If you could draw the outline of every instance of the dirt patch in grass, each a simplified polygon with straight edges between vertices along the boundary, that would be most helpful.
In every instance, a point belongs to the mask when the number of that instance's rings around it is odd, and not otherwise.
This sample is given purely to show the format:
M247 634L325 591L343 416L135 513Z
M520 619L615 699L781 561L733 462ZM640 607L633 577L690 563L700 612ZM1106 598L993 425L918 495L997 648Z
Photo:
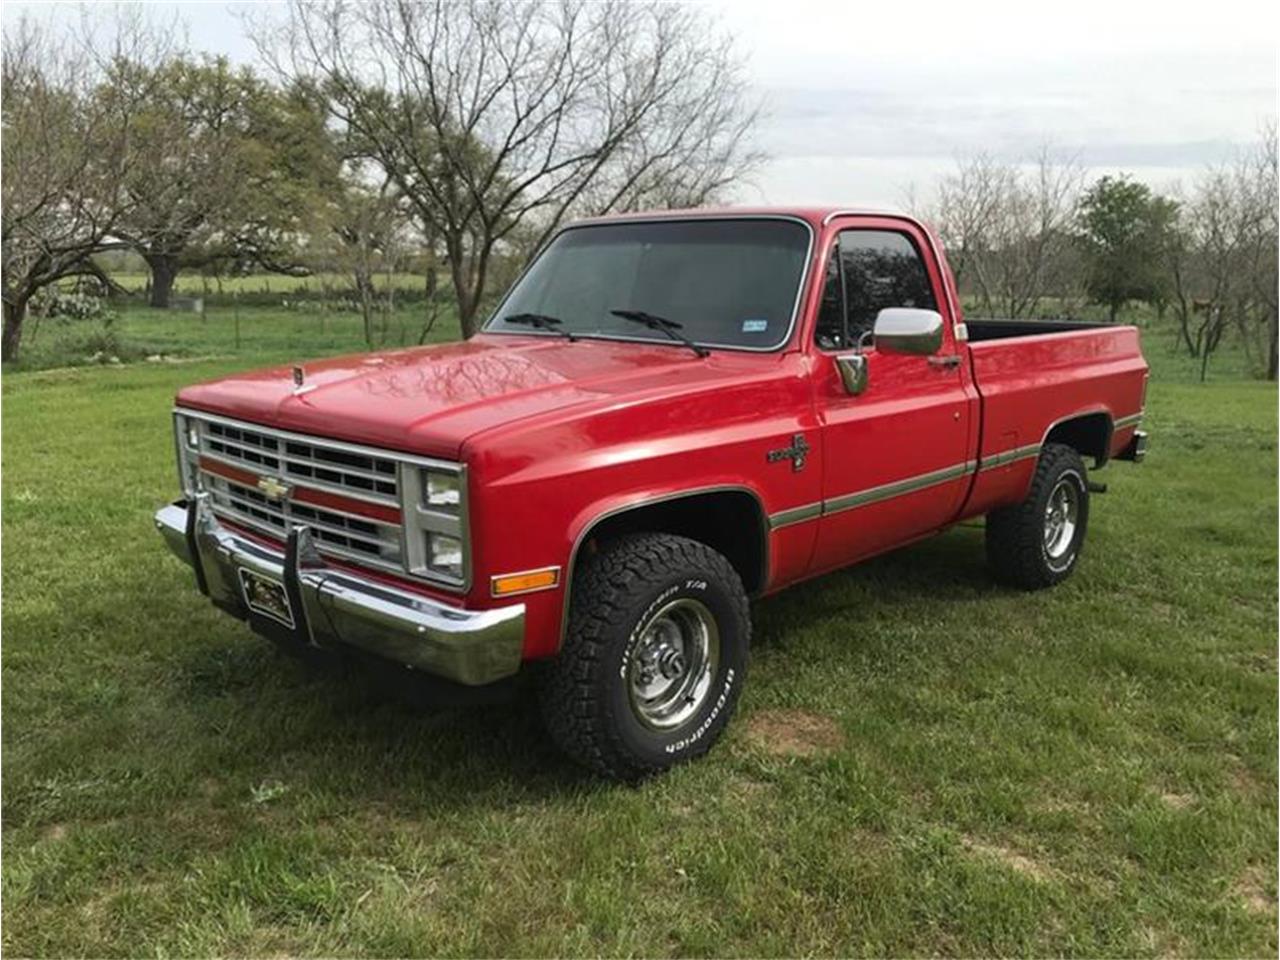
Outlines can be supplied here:
M1259 777L1250 769L1239 755L1232 753L1226 753L1225 758L1229 764L1226 775L1227 784L1233 791L1251 798L1264 793L1273 793L1275 788Z
M726 792L730 793L739 799L748 801L757 799L768 795L773 788L771 784L742 775L735 775L729 781Z
M1193 806L1196 801L1195 794L1174 792L1164 792L1160 794L1161 801L1169 808L1175 810L1186 810Z
M1146 925L1142 927L1139 935L1147 953L1159 957L1179 957L1192 955L1185 942L1175 934L1162 928L1150 925Z
M1017 873L1042 882L1053 878L1054 873L1052 869L1021 853L1008 847L983 842L971 837L965 837L962 842L965 849L983 858L996 861Z
M747 723L746 735L749 742L765 752L776 756L795 757L809 757L834 751L844 740L835 722L828 717L806 711L778 709L762 711L752 716Z
M1091 815L1092 811L1089 804L1083 801L1052 796L1048 796L1034 803L1031 807L1037 812L1054 815L1067 815L1075 817L1083 817Z
M1235 885L1235 892L1242 900L1249 911L1257 914L1274 915L1277 907L1276 898L1268 892L1265 870L1255 865L1246 869Z

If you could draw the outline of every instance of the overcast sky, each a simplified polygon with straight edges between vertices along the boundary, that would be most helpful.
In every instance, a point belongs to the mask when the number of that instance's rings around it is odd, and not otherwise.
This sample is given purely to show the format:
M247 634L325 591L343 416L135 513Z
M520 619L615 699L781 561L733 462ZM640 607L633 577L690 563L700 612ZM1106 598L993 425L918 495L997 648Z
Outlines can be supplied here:
M957 2L860 2L808 3L791 0L709 0L704 4L737 39L768 114L756 136L772 159L740 193L739 202L898 205L909 184L923 191L962 154L983 149L1017 160L1047 144L1080 158L1094 173L1127 171L1157 186L1188 179L1254 138L1262 118L1276 115L1278 4L1221 0L1191 3L1081 2L1070 4ZM188 23L191 46L248 61L254 58L230 4L214 3L152 3L161 12L177 10ZM75 5L5 2L5 21L20 13L73 19Z

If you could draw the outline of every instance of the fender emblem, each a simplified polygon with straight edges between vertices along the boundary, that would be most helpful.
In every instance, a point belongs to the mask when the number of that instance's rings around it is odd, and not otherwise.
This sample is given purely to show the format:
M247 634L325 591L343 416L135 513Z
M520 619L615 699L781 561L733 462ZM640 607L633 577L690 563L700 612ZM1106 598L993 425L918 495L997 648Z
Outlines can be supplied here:
M278 502L287 498L291 490L290 486L270 476L264 476L259 478L256 485L261 492L271 501Z
M803 434L798 433L793 436L790 447L767 451L766 459L771 463L787 459L791 460L793 471L798 472L804 468L807 454L811 448Z

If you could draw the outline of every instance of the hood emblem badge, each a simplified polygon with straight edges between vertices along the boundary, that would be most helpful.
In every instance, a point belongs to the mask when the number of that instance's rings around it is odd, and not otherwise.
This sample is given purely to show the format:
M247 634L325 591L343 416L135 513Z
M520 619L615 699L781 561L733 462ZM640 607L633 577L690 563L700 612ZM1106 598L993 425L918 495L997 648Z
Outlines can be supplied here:
M803 434L798 433L793 436L791 445L787 447L768 451L766 457L768 462L773 463L788 459L792 461L792 468L795 473L804 469L807 454L811 448Z

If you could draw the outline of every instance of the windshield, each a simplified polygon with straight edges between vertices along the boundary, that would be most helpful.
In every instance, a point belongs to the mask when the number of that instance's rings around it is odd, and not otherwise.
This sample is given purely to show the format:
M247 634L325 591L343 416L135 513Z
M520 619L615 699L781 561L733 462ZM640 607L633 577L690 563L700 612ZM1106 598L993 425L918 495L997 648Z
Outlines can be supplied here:
M809 230L799 222L775 219L710 219L605 224L570 228L558 235L513 288L485 328L487 332L547 335L599 336L680 344L661 329L632 321L617 313L641 312L678 325L679 332L699 345L760 349L776 348L785 340L790 329L809 243Z

